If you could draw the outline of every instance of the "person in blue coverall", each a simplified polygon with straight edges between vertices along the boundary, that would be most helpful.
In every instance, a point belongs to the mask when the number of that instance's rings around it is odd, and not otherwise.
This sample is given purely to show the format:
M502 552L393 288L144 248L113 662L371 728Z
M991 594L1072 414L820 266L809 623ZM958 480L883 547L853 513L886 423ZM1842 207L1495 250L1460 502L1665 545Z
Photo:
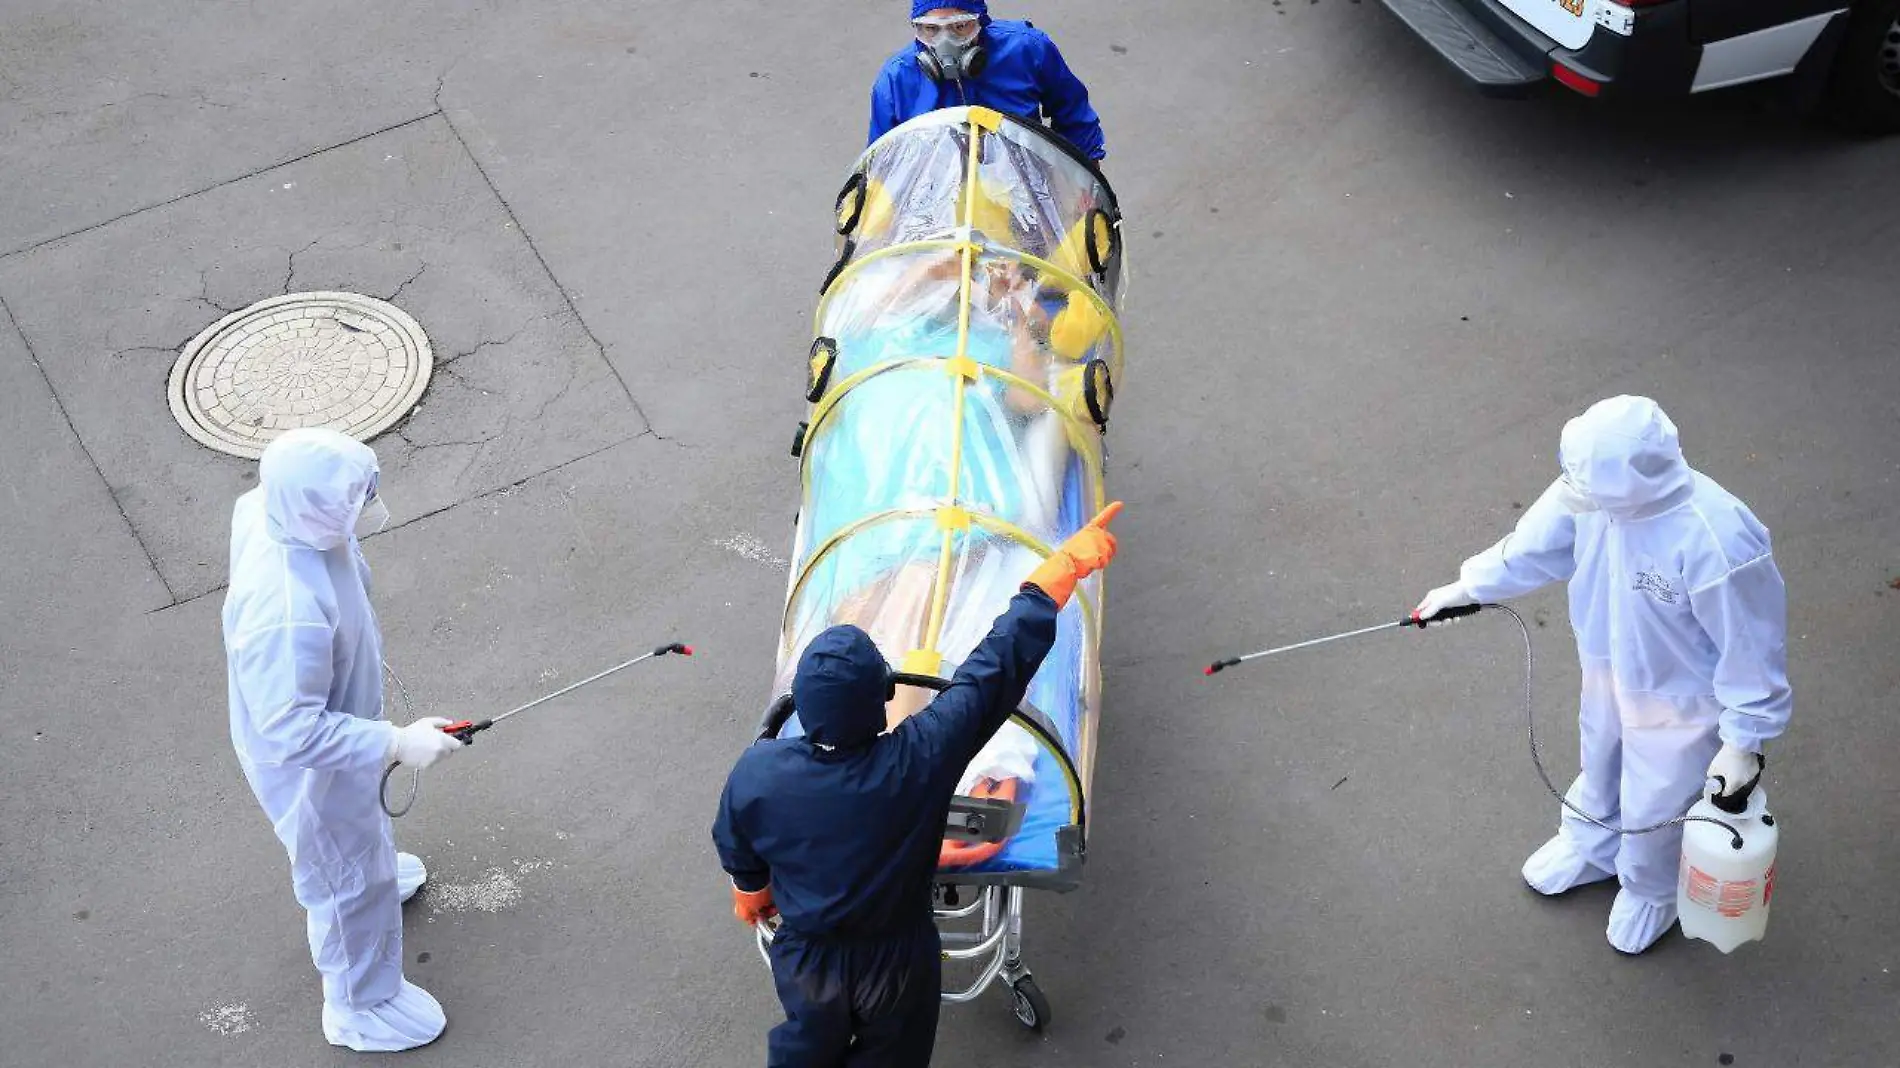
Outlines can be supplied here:
M889 130L917 116L946 106L980 105L1039 124L1045 114L1050 126L1092 160L1102 161L1107 153L1100 120L1090 103L1086 87L1069 68L1050 36L1025 21L992 21L982 0L947 3L913 0L911 17L915 39L885 62L873 86L869 138L872 143Z
M1057 617L1080 579L1108 565L1117 547L1106 527L1122 506L1116 501L1038 566L946 688L923 711L886 731L885 707L894 690L891 669L868 634L854 626L835 626L819 634L803 652L793 683L794 706L807 732L802 738L763 740L742 753L726 783L712 833L722 866L732 878L736 917L748 925L779 915L781 922L771 946L772 971L786 1017L768 1036L768 1068L923 1068L931 1059L940 999L940 940L932 917L931 894L948 807L963 769L1017 707L1057 635Z

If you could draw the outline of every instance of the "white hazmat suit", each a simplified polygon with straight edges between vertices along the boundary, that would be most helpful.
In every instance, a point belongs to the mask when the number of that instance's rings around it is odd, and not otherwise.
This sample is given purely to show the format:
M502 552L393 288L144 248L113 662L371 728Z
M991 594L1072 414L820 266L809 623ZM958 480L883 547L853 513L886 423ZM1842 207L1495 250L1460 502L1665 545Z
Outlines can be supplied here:
M1525 513L1511 534L1463 564L1459 582L1434 592L1420 608L1424 616L1451 605L1517 597L1553 581L1568 580L1570 614L1582 665L1581 772L1567 794L1570 803L1617 826L1646 826L1680 816L1696 801L1717 748L1753 755L1786 728L1792 700L1785 669L1786 594L1772 555L1769 532L1740 500L1685 463L1674 424L1653 400L1621 395L1598 403L1563 428L1559 457L1564 474ZM1621 882L1606 934L1613 947L1629 954L1647 949L1675 922L1681 827L1622 838L1563 811L1559 834L1528 860L1523 875L1532 888L1549 895L1613 876Z
M260 461L260 486L239 498L233 513L229 587L223 610L232 740L245 775L290 857L295 895L308 914L308 938L324 991L323 1028L328 1041L360 1051L392 1051L424 1045L439 1036L447 1021L437 1000L403 978L401 902L425 877L419 860L395 852L389 819L378 806L379 777L401 733L382 716L381 638L367 592L369 572L353 532L378 470L373 450L334 431L296 430L275 439Z

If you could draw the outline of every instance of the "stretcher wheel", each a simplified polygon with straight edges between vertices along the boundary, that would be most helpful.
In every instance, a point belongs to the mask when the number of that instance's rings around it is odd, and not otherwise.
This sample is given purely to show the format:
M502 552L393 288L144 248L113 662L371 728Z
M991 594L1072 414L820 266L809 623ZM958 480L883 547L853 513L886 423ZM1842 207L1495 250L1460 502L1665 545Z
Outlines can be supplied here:
M1052 1012L1048 1001L1037 985L1032 976L1026 974L1011 984L1014 1016L1025 1026L1033 1031L1044 1031L1052 1018Z

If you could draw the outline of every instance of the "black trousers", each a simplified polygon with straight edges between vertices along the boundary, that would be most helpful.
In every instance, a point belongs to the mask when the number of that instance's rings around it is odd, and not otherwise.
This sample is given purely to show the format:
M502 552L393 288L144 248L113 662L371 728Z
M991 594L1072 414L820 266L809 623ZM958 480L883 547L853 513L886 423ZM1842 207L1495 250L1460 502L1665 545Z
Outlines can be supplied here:
M771 946L772 970L787 1020L772 1029L768 1042L768 1068L926 1068L934 1047L941 992L940 941L934 923L926 921L912 931L875 939L851 940L806 939L784 930Z

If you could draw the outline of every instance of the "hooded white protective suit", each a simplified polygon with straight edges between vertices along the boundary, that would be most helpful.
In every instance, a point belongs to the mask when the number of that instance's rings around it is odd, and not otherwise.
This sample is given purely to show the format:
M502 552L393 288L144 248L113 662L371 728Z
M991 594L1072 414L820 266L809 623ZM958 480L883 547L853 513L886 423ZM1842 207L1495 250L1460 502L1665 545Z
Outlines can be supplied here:
M1582 666L1581 771L1567 795L1572 803L1616 826L1645 826L1681 815L1696 801L1705 771L1722 742L1752 753L1785 730L1792 704L1785 668L1786 595L1766 529L1743 503L1684 461L1676 427L1653 400L1622 395L1598 403L1563 428L1559 455L1564 474L1526 512L1511 534L1463 564L1459 583L1474 601L1491 601L1522 595L1553 581L1569 580L1569 608ZM1619 951L1641 952L1674 923L1681 828L1621 839L1564 811L1559 835L1532 857L1523 874L1534 888L1549 894L1614 874L1623 886L1610 917L1609 940ZM1563 498L1576 490L1597 510L1573 512Z
M233 513L229 587L223 610L232 739L244 773L290 857L296 898L307 911L311 954L324 982L324 1034L332 1043L363 1051L403 1050L433 1041L445 1027L445 1015L433 996L404 980L397 856L388 819L378 804L379 778L397 730L382 717L381 638L367 592L369 571L352 532L378 466L372 449L334 431L294 430L274 440L261 459L259 487L239 498Z

